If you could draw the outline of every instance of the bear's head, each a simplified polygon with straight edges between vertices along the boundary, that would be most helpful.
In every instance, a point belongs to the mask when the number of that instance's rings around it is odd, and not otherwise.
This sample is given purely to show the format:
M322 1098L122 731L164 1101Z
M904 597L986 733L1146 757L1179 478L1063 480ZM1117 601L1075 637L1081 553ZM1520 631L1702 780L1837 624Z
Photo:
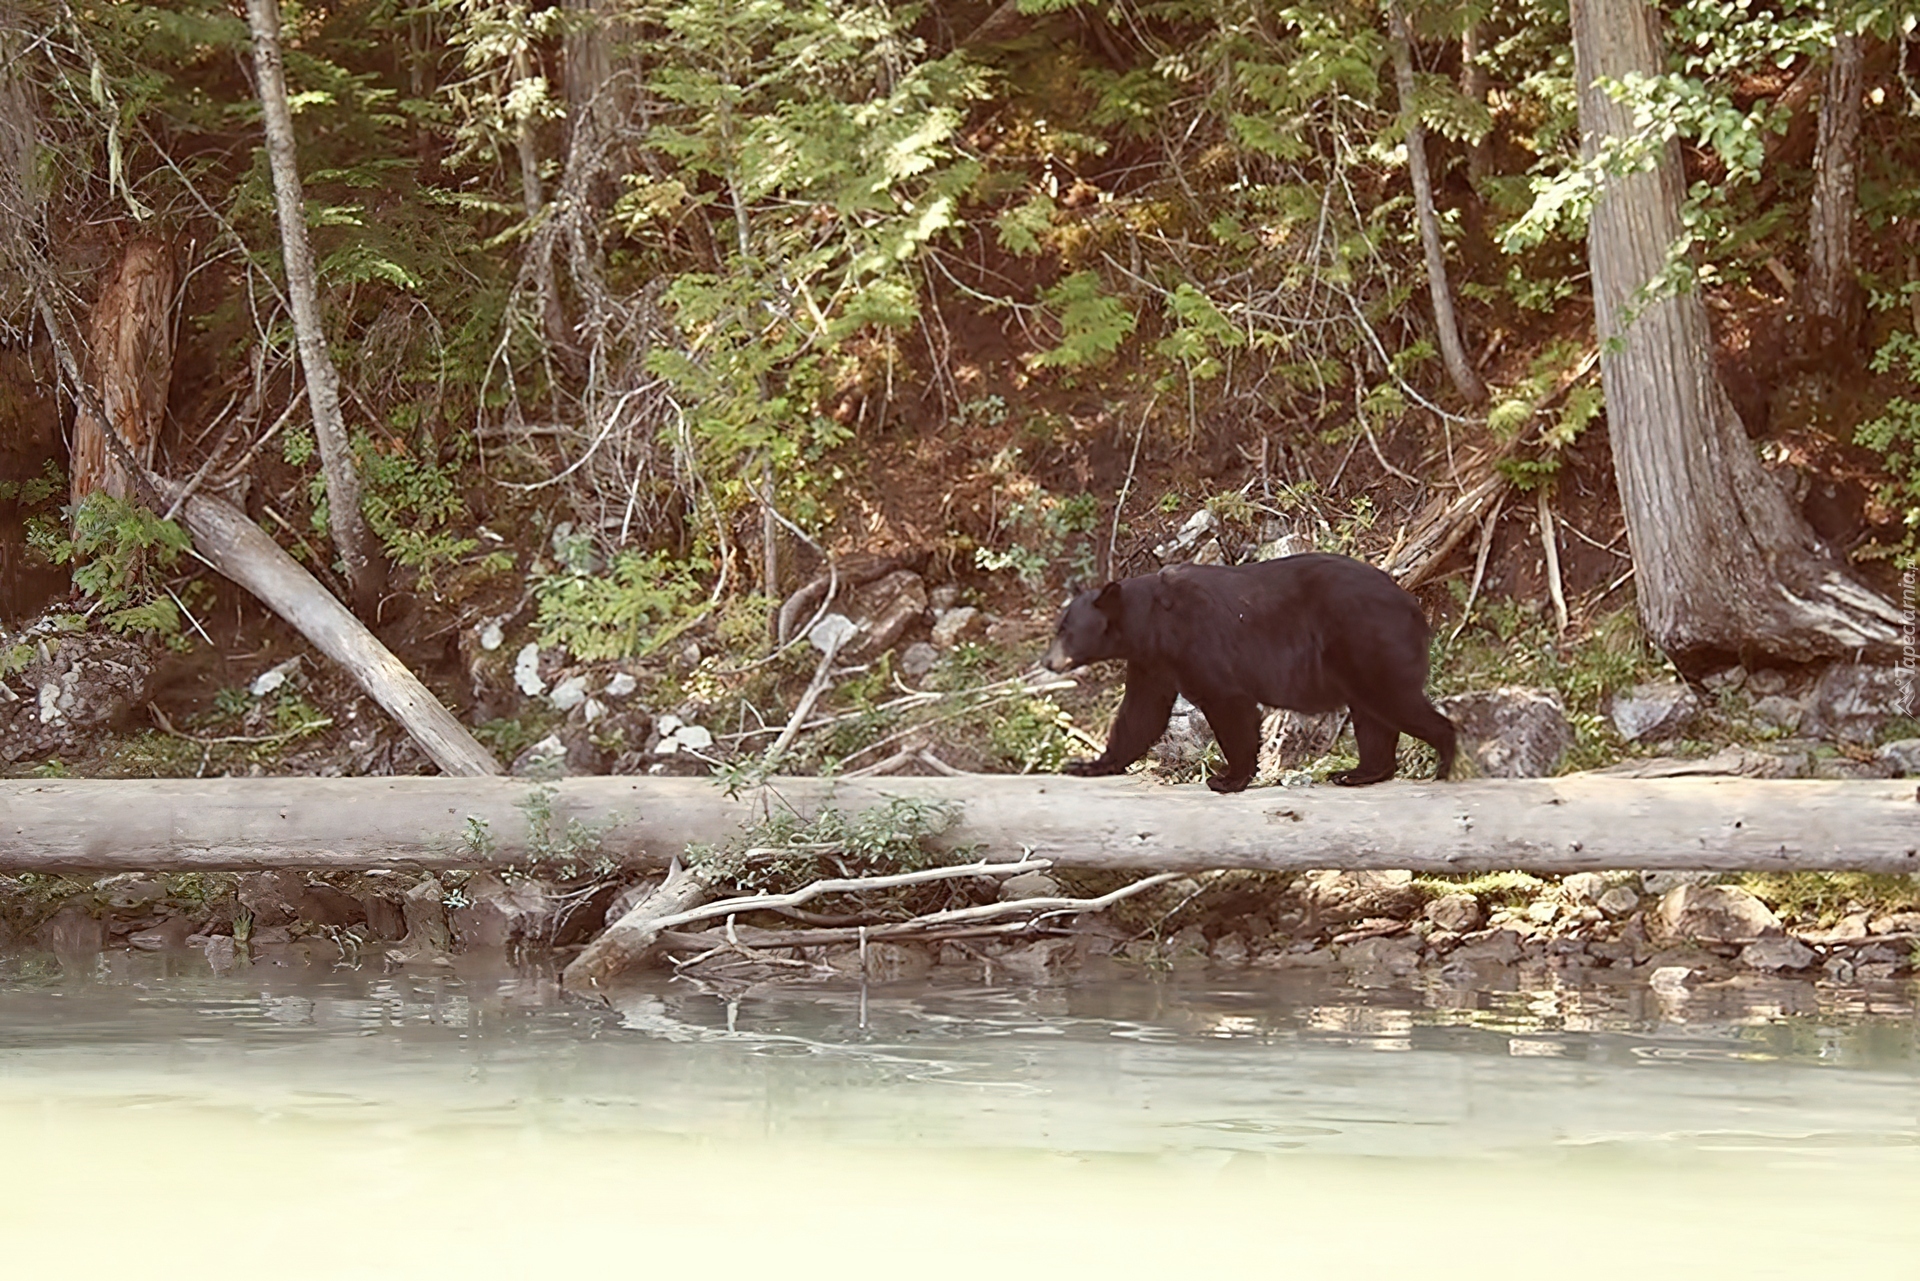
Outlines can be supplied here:
M1121 624L1123 603L1120 584L1110 581L1104 587L1079 593L1068 605L1057 627L1055 636L1042 662L1050 671L1065 672L1092 662L1125 656L1125 644Z

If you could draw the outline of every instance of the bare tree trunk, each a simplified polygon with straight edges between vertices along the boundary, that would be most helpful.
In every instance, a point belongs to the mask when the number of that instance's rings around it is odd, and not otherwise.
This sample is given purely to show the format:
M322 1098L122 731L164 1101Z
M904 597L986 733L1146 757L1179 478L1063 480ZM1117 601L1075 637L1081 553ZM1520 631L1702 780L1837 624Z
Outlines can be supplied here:
M1662 289L1670 250L1679 240L1684 177L1677 144L1669 144L1650 168L1606 178L1590 220L1589 248L1609 433L1634 561L1640 614L1650 637L1682 668L1699 668L1725 657L1758 654L1795 662L1842 655L1889 656L1897 650L1901 618L1894 605L1863 587L1830 557L1779 486L1762 470L1731 402L1715 374L1706 308L1688 278L1677 290ZM1596 82L1659 74L1663 66L1652 8L1640 0L1573 0L1571 7L1583 149L1591 159L1607 139L1635 133L1631 108L1614 101Z
M1461 43L1461 92L1468 100L1483 108L1488 102L1488 85L1486 71L1479 61L1480 50L1480 24L1470 20L1463 31ZM1490 170L1490 148L1486 138L1482 137L1470 144L1468 151L1468 180L1477 189Z
M1838 35L1826 77L1824 94L1819 108L1809 232L1808 271L1803 281L1803 352L1845 358L1853 353L1864 311L1854 263L1851 231L1857 203L1857 155L1862 116L1864 41L1860 36L1845 32Z
M280 25L278 0L246 0L268 155L272 173L291 313L308 393L327 494L332 538L344 564L355 610L362 618L374 618L384 586L384 566L362 511L361 490L340 405L337 372L328 349L318 301L279 37Z
M1387 9L1390 48L1400 103L1400 116L1408 154L1409 173L1425 255L1429 287L1443 363L1455 388L1469 402L1480 403L1487 393L1467 356L1459 332L1428 169L1423 128L1418 114L1409 29L1405 13L1398 0L1390 0Z
M1066 869L1184 871L1233 868L1288 872L1327 867L1455 873L1517 869L1546 874L1635 869L1908 872L1920 864L1913 780L1759 780L1734 777L1634 778L1591 775L1434 783L1405 780L1361 788L1269 788L1222 797L1200 785L1164 786L1136 778L1072 779L1055 776L780 778L732 798L703 777L587 776L540 784L517 778L0 779L0 871L81 872L224 870L288 867L526 868L560 832L600 834L582 863L602 858L630 868L664 869L693 843L720 845L751 832L777 806L808 818L830 808L850 817L908 796L952 807L956 818L930 842L951 862L1041 856Z
M92 311L90 354L99 407L143 468L152 468L172 373L173 354L171 321L175 274L172 256L165 245L142 238L127 244L111 279L101 291ZM134 480L109 453L105 434L108 428L85 405L75 415L70 465L70 496L75 503L97 489L125 500L133 495Z

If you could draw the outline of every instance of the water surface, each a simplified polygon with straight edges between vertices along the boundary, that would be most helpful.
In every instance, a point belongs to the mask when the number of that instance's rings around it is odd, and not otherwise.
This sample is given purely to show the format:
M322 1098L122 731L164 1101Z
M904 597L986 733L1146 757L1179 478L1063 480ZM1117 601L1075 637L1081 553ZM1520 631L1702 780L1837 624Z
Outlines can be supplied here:
M1784 1276L1839 1267L1911 1268L1920 1249L1920 1032L1909 984L1849 990L1762 979L1666 996L1638 987L1491 993L1436 988L1375 990L1269 974L1032 988L946 983L878 987L785 985L726 994L663 978L622 991L611 1008L564 999L547 969L465 958L453 970L253 967L220 977L194 954L111 954L76 971L36 956L0 960L0 1249L31 1271L98 1274L91 1260L158 1277L268 1268L283 1276L519 1275L530 1269L691 1267L716 1276L912 1270L914 1275L1187 1275L1204 1268L1277 1267L1304 1275L1597 1276L1685 1267L1702 1276Z

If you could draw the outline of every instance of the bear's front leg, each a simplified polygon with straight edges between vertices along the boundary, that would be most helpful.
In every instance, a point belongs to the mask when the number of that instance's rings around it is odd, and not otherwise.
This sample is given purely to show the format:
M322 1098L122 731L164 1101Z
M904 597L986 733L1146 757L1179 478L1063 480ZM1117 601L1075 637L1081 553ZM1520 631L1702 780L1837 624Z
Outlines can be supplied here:
M1217 793L1233 793L1245 790L1257 772L1259 748L1260 706L1251 699L1228 699L1212 698L1200 706L1225 760L1225 771L1208 776L1207 785Z
M1177 684L1170 679L1150 672L1138 664L1129 662L1125 693L1103 753L1091 760L1066 762L1062 768L1063 773L1078 776L1102 776L1122 773L1148 750L1165 730L1177 695Z

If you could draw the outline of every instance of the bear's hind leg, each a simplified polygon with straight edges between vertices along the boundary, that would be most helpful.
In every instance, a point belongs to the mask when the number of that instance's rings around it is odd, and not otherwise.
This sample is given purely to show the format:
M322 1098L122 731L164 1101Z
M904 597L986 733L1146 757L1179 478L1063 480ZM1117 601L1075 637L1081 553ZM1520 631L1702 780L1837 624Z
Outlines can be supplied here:
M1399 731L1390 724L1356 703L1350 707L1350 717L1358 749L1359 763L1355 769L1336 772L1328 780L1340 786L1363 786L1392 778L1396 771L1396 755Z
M1226 765L1224 772L1210 776L1207 781L1210 788L1220 794L1243 791L1253 779L1258 765L1260 718L1259 705L1250 699L1213 701L1199 705L1222 751Z
M1397 730L1428 743L1437 753L1435 780L1448 780L1456 756L1457 748L1457 733L1453 722L1435 708L1424 694L1416 691L1403 695L1381 704L1376 711L1378 715Z
M1177 684L1163 677L1155 677L1136 665L1129 663L1124 695L1105 748L1097 758L1067 762L1061 767L1064 773L1079 776L1102 776L1122 773L1151 747L1166 729L1177 694Z

